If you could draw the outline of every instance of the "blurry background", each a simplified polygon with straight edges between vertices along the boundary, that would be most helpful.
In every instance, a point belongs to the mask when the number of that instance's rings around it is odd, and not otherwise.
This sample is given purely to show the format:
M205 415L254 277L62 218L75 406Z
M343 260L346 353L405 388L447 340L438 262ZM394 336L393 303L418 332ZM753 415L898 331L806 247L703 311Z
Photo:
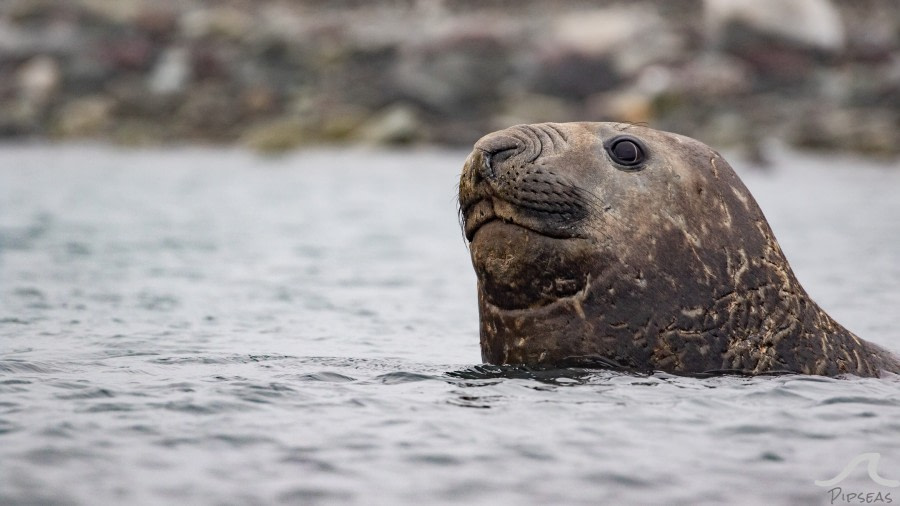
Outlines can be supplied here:
M744 148L752 156L767 139L776 139L792 146L891 155L900 153L900 2L891 0L688 0L566 2L446 0L364 1L260 0L244 1L164 0L3 0L0 4L0 138L100 139L132 145L184 142L240 143L260 150L275 151L313 143L428 143L466 146L488 131L523 122L586 120L634 121L700 138L717 148Z
M857 453L880 451L885 478L898 479L900 400L898 380L721 377L706 380L611 373L528 375L481 370L475 275L457 219L457 181L468 147L484 133L525 121L626 120L687 134L726 152L761 206L802 284L830 314L866 339L900 352L900 138L900 0L419 1L323 0L0 0L0 505L193 504L510 504L822 504L835 499L813 481L831 478ZM858 468L843 490L884 493ZM774 171L745 170L747 158L772 162Z

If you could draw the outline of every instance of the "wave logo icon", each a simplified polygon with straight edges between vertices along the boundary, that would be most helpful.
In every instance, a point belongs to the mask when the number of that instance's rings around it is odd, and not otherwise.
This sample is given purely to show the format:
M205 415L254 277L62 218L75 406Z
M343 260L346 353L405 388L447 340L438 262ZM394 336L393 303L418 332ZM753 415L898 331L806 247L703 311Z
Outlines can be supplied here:
M845 479L863 462L867 462L867 469L870 479L877 484L886 487L896 487L900 486L900 481L881 477L878 473L878 464L881 456L880 453L871 452L869 453L863 453L858 455L850 461L840 473L833 478L828 480L818 480L814 481L815 485L822 487L830 487L839 484Z

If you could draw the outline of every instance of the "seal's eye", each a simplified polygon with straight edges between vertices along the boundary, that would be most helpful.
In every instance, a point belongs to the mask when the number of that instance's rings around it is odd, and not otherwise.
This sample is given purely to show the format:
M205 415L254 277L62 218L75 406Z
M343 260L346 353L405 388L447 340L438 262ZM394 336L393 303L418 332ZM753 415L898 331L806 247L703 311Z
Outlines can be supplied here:
M613 161L620 165L631 168L634 168L643 163L645 159L644 151L641 145L636 139L627 138L618 138L614 139L607 144L606 148Z

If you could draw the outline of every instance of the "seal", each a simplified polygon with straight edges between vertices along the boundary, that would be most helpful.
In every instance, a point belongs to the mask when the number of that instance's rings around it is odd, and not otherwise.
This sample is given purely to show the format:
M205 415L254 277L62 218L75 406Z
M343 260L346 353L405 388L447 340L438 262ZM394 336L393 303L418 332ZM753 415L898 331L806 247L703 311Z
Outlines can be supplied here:
M512 127L481 137L464 164L459 186L460 217L477 277L482 358L486 363L546 366L603 364L644 372L658 370L682 374L801 374L878 376L884 371L900 373L900 361L889 352L854 335L825 313L808 295L797 280L757 203L726 161L714 150L691 138L638 126L613 123L547 123Z

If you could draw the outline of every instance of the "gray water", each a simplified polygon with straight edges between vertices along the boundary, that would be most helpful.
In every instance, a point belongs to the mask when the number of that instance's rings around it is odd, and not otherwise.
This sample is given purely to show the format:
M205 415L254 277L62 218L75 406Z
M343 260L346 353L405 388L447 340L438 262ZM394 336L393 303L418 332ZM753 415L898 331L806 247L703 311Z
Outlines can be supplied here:
M858 453L879 452L878 474L900 480L900 380L785 376L760 378L720 377L704 379L580 370L538 372L480 367L475 280L455 214L455 183L465 152L320 150L269 160L238 150L196 149L125 151L95 146L0 146L0 504L645 504L831 504L833 495L813 481L834 478ZM900 168L847 158L818 158L784 152L772 172L742 170L805 288L836 318L863 337L900 351ZM886 493L900 501L900 489L874 483L861 465L839 484L843 493Z

